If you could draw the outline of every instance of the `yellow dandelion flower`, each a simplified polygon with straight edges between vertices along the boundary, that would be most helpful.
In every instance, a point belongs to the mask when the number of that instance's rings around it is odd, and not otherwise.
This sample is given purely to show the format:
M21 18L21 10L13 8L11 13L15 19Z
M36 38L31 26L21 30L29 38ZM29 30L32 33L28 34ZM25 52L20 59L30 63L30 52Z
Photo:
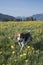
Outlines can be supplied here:
M30 49L30 46L27 46L28 49Z
M28 61L28 59L24 61L27 63Z
M14 49L14 47L15 46L11 45L11 49Z
M20 57L24 56L22 55L21 53Z
M8 39L12 38L10 37L9 35Z
M4 65L6 64L1 64Z
M23 56L26 56L26 53L23 53Z
M0 54L2 54L2 51L0 51Z
M12 54L16 53L14 52L16 51L12 51Z
M14 61L16 62L18 60L15 59Z

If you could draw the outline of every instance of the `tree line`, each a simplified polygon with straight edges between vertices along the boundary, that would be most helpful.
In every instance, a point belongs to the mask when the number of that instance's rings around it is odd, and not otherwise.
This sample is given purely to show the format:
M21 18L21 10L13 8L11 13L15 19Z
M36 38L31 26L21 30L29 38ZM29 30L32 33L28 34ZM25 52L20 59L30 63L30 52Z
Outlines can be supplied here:
M29 17L24 18L26 19L18 18L3 18L2 21L35 21L36 19L37 18Z

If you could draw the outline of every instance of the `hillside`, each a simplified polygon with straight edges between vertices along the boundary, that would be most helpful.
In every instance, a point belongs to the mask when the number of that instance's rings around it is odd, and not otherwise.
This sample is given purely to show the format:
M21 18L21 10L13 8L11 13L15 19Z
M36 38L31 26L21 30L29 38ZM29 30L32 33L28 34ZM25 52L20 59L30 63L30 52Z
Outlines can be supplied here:
M43 20L43 14L38 14L31 16L34 18L36 18L36 20Z
M8 15L0 13L0 21L4 21L5 19L5 21L10 20L15 20L15 17Z
M4 14L0 13L0 21L17 21L28 20L26 19L31 20L32 20L32 17L34 21L34 19L39 20L43 20L43 14L36 14L32 16L27 17L23 16L25 17L21 16L23 17L20 16L16 17Z

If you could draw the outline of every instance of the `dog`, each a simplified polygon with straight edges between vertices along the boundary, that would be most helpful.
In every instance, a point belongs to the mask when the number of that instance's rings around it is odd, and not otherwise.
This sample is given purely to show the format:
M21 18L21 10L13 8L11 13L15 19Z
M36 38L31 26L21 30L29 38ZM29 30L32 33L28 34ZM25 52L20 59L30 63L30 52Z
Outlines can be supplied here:
M21 47L20 52L21 52L23 48L27 43L32 41L32 38L30 32L26 33L17 33L15 34L15 38L16 38L19 45Z

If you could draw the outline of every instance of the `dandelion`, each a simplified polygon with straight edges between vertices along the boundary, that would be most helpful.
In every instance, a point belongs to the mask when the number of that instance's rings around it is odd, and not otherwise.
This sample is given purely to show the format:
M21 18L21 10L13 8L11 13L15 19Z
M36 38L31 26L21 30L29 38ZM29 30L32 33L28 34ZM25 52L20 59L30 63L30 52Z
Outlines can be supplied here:
M14 61L16 62L18 60L15 59Z
M28 49L30 49L30 46L27 46Z
M16 53L14 52L16 51L12 51L12 54Z
M15 46L11 45L11 49L14 49L14 47Z
M2 54L2 51L0 51L0 54Z
M27 63L28 61L28 59L24 61Z
M24 53L19 56L21 57L26 56L26 53Z
M1 64L4 65L6 64Z
M23 56L26 56L26 53L23 53Z
M8 39L12 38L10 37L9 35Z
M20 57L24 56L22 55L21 53Z

